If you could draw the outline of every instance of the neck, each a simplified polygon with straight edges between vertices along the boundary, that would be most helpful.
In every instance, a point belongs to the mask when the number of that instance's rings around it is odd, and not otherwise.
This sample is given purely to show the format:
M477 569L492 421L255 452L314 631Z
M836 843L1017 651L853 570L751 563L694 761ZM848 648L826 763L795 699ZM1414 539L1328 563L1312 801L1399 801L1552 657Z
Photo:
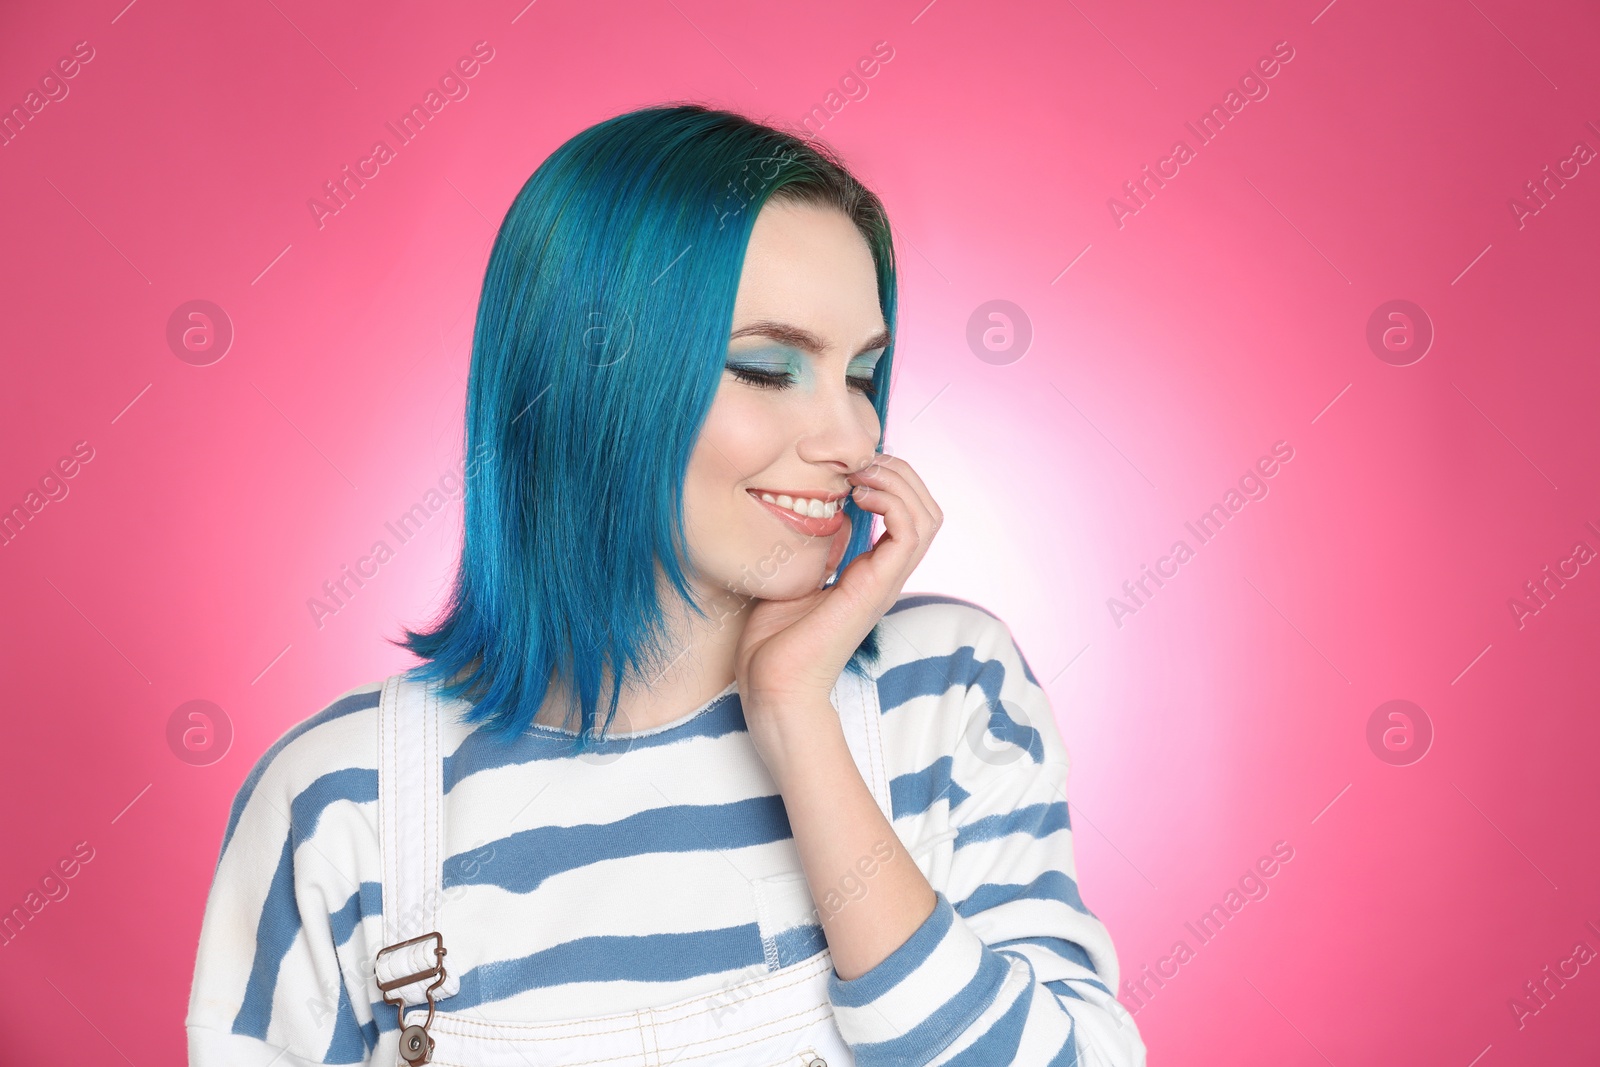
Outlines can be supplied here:
M663 661L647 677L628 678L621 689L617 712L608 729L607 736L645 731L681 718L707 702L735 680L735 652L755 599L721 588L708 588L691 579L690 585L706 617L694 613L668 584L658 591L667 615ZM551 684L549 693L534 722L574 731L579 725L573 696L560 679ZM604 719L612 680L609 670L602 682L599 721Z

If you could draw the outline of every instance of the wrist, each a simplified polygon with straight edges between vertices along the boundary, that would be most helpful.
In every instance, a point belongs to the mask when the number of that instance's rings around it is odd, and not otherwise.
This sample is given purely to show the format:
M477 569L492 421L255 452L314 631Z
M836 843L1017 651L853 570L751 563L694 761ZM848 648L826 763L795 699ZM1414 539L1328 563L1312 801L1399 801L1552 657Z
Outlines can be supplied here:
M761 729L751 727L752 738L780 792L786 794L820 769L829 768L841 760L854 767L837 710L827 699L812 699L779 707L767 706L756 717L746 713L747 725L757 721Z

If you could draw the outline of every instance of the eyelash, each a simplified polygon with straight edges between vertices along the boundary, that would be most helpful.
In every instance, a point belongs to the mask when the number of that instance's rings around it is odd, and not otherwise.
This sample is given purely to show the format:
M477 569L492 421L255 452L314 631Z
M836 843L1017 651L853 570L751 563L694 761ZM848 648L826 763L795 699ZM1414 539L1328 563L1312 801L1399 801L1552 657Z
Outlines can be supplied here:
M730 365L726 368L737 380L763 388L786 388L795 383L791 372L767 373ZM877 387L871 378L863 378L847 377L847 382L858 387L864 396L871 400L877 396Z

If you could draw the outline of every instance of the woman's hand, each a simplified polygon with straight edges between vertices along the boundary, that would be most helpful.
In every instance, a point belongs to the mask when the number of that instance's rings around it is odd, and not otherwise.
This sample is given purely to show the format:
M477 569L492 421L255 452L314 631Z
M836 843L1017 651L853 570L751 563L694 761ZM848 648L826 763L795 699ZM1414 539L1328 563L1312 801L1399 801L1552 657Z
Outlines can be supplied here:
M833 585L794 599L759 601L747 622L735 654L735 670L747 724L754 742L776 776L781 751L820 725L838 731L838 718L830 712L829 693L855 649L898 598L908 577L926 553L944 517L916 471L902 458L879 454L867 468L849 476L855 501L863 510L883 516L885 529L873 546L850 563ZM832 542L827 570L831 572L842 557L852 529L849 518Z

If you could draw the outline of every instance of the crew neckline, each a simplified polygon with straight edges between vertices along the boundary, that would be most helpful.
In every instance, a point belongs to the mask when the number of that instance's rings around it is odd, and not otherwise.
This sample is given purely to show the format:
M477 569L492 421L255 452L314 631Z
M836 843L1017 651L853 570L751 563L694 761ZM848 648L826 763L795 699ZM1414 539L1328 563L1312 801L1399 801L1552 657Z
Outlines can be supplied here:
M634 739L662 734L679 728L699 718L726 697L737 692L736 679L695 709L678 718L642 731L617 734L607 733L597 744L628 742ZM530 721L529 729L547 734L571 739L579 736L578 732Z

